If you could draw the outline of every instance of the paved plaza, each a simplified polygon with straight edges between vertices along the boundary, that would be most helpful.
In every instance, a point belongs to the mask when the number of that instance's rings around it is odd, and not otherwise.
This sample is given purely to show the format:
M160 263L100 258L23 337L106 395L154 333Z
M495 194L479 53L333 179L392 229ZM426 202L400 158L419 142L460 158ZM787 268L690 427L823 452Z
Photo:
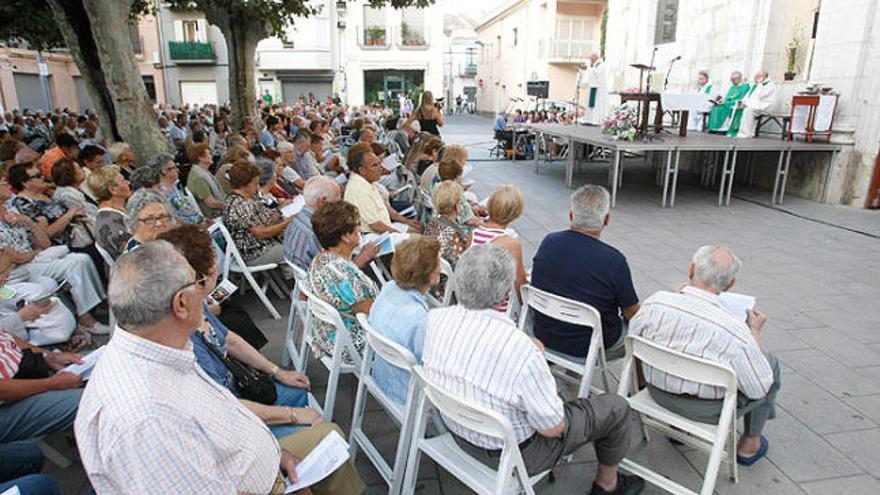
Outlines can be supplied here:
M769 423L765 432L771 443L768 459L748 468L740 468L740 481L735 486L721 473L716 492L724 494L880 494L880 314L880 213L819 204L789 196L782 211L768 207L770 192L736 184L730 207L716 207L717 192L700 188L695 181L683 178L674 209L660 209L660 194L647 167L635 161L626 170L625 184L602 239L621 250L629 260L638 294L642 301L657 290L672 288L686 280L688 260L696 248L709 242L729 245L745 262L734 291L757 296L758 307L771 318L763 331L762 346L778 356L784 369L777 418ZM533 174L533 162L488 161L492 122L474 117L451 117L443 131L445 141L469 145L473 167L474 191L481 199L500 183L514 183L524 191L527 203L523 216L512 225L522 238L527 266L545 233L566 228L569 192L564 186L564 164L542 165L540 175ZM631 457L696 490L707 456L672 444L655 433L648 444L634 445ZM556 469L556 483L541 482L535 492L551 494L586 493L597 467L591 446L578 451L573 463ZM469 493L468 489L423 457L418 493ZM375 402L368 404L367 433L378 440L380 448L390 459L397 440L397 430ZM271 342L263 351L274 361L280 361L285 320L272 320L254 297L249 307ZM347 431L354 398L353 379L343 377L337 402L337 422ZM85 492L88 483L75 467L62 470L49 467L69 493ZM372 494L386 492L380 476L362 456L356 463ZM575 184L606 183L606 166L584 166L575 176ZM313 359L309 372L316 396L322 398L327 374ZM286 318L287 300L278 302ZM645 493L661 493L651 486Z

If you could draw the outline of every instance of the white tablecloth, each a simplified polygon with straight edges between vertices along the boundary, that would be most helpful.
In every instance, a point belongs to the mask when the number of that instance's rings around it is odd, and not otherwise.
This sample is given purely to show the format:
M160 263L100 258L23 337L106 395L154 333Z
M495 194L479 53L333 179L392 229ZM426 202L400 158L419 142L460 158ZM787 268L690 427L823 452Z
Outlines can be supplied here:
M837 95L819 95L819 104L817 108L813 132L825 132L830 130L834 111L837 100ZM791 127L792 132L797 133L805 133L809 110L809 107L801 105L795 108L792 118Z
M710 102L711 95L701 93L695 94L685 94L661 93L661 103L664 111L675 110L688 110L693 115L702 112L708 112L712 106Z

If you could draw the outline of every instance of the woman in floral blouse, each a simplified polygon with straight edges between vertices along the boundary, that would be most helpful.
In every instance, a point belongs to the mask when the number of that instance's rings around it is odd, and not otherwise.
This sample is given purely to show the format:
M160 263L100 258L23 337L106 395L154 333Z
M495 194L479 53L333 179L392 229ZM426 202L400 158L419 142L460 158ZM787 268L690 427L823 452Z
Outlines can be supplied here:
M323 249L313 260L309 272L310 285L314 294L337 309L350 333L354 347L362 354L365 340L364 332L353 315L359 313L369 314L374 299L378 293L378 289L373 281L352 262L352 252L360 243L359 213L355 206L344 201L323 204L312 216L312 225L316 236ZM313 350L317 354L332 355L336 335L334 326L316 320L314 328ZM346 352L342 358L348 363L353 362Z
M283 218L277 210L271 209L262 204L256 195L259 188L260 168L252 163L244 161L236 164L228 171L229 181L233 189L227 196L222 215L224 223L246 263L252 265L279 263L284 261L283 238L284 230L294 217Z

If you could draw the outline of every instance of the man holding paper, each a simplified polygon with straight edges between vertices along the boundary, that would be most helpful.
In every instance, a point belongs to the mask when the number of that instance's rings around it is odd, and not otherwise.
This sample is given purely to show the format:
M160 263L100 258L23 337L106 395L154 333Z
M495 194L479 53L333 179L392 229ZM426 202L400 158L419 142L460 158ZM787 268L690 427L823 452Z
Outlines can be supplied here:
M768 317L753 308L746 309L745 321L726 305L721 295L733 286L741 263L734 253L723 246L702 246L694 255L689 266L689 283L674 292L660 291L648 298L630 323L629 334L639 336L674 350L728 366L735 371L738 384L737 415L745 415L745 429L737 445L737 463L748 466L761 459L769 449L768 440L762 434L766 421L775 417L775 400L780 384L780 368L777 359L760 348L761 331ZM724 389L687 381L643 366L644 377L652 398L663 407L696 421L709 423L718 422Z
M96 492L104 494L200 493L221 494L246 493L283 493L286 480L297 483L297 465L303 456L339 427L326 423L288 436L279 444L264 423L198 366L189 337L203 319L204 281L169 242L153 240L119 258L110 282L111 308L119 326L92 373L89 388L84 392L74 427L82 462ZM358 494L365 488L350 459L312 488L313 493Z
M408 219L386 204L382 196L373 184L381 177L382 171L381 160L373 153L370 145L363 143L358 143L349 149L347 160L352 171L344 196L344 200L358 207L362 231L366 233L403 232L418 232L421 226L416 220Z

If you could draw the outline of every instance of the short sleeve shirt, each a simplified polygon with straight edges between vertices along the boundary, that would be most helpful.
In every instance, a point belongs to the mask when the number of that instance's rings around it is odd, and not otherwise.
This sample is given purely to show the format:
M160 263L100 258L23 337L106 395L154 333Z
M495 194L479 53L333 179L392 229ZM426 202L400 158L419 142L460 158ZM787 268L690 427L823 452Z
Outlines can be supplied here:
M629 267L625 256L613 247L594 237L568 230L548 234L542 242L533 260L531 283L536 288L593 306L601 314L604 344L608 347L618 341L622 332L621 309L638 303L638 297L634 288ZM586 357L591 330L585 327L562 323L538 313L535 316L534 334L550 349L577 357Z
M390 227L391 223L390 214L381 195L376 188L359 174L353 173L350 177L344 196L345 201L353 204L358 208L362 231L367 232L371 232L370 224L381 221Z
M270 248L276 243L280 243L280 239L274 238L259 239L247 229L257 225L267 225L273 223L272 212L256 199L248 199L236 193L231 193L227 197L223 212L223 219L236 245L245 261L250 261L257 258Z

